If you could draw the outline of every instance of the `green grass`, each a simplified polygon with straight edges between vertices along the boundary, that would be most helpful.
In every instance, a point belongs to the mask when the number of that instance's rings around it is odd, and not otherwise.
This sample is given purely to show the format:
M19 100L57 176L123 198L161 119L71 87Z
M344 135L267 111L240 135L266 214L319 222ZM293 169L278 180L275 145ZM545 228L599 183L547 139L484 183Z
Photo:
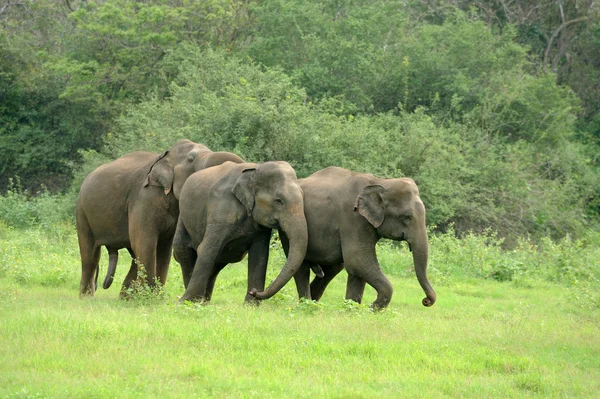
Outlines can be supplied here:
M124 301L117 299L119 287L129 263L122 252L115 284L108 290L99 290L93 299L78 299L79 266L76 239L71 226L60 226L52 230L14 230L0 226L0 397L15 398L216 397L220 398L279 397L301 398L454 397L597 397L600 387L600 313L596 270L600 265L596 249L585 246L576 251L561 247L570 257L563 261L572 266L563 280L557 279L552 253L526 249L494 255L494 245L466 239L432 238L431 279L439 298L431 309L421 306L423 294L410 269L410 254L384 242L378 254L396 290L388 310L374 313L367 307L375 298L374 290L367 288L364 305L344 302L345 272L335 279L320 303L297 301L293 282L280 294L258 307L242 306L246 288L245 265L231 265L220 274L211 305L178 305L177 298L183 291L178 264L174 261L164 295ZM499 281L486 270L494 259L497 264L523 264L511 281ZM576 268L578 259L592 262L586 273ZM281 252L273 249L272 264L281 265ZM107 255L102 253L101 279L106 270ZM461 273L458 262L467 265Z

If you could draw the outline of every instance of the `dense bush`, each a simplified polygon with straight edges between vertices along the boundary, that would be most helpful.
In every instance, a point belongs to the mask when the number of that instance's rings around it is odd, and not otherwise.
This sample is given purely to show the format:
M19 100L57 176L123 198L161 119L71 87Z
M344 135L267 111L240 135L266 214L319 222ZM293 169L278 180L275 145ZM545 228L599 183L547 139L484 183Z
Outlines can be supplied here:
M511 95L491 90L485 101L500 110L484 112L479 104L464 114L466 120L441 120L434 104L430 108L420 107L411 112L401 109L375 115L346 115L338 111L345 104L332 98L312 103L303 89L297 88L286 74L218 51L182 47L165 58L167 62L179 65L178 79L170 85L170 96L165 100L153 97L130 109L128 113L119 119L117 129L107 137L104 153L107 160L131 151L141 149L159 152L183 136L206 144L213 149L233 151L250 161L286 160L295 167L301 178L325 167L335 165L387 177L409 176L417 181L428 210L428 223L443 229L452 222L459 234L491 228L508 238L507 244L515 245L517 237L527 234L561 236L567 233L582 234L586 227L582 214L598 178L581 158L581 148L569 140L574 115L568 111L569 96L545 78L528 79L525 86L514 87ZM518 124L526 125L527 137L516 137L503 131L484 119L503 111ZM543 127L529 119L531 111L519 115L517 111L525 106L537 107Z
M40 226L44 229L52 229L58 224L68 221L74 221L74 213L75 205L73 195L52 195L46 190L38 192L34 195L21 187L20 182L11 180L8 191L0 197L0 222L8 226L22 228L34 226Z
M573 46L581 52L565 60L557 45L544 48L543 36L527 36L537 29L552 33L556 6L552 1L511 22L521 9L510 3L491 1L488 9L481 2L361 1L224 1L194 2L113 0L69 3L25 0L0 10L0 187L9 224L40 221L39 216L11 216L21 214L8 180L18 174L24 188L35 194L43 184L52 192L71 190L57 200L72 207L83 177L96 166L133 150L163 151L183 136L204 143L216 150L234 151L250 161L288 160L302 177L332 164L385 177L409 176L417 180L428 209L428 223L443 232L452 224L459 235L492 229L505 239L505 246L516 245L519 236L580 237L598 225L600 184L595 97L565 65L575 68L594 88L597 11L591 2L582 23L565 25L557 39L567 48L580 34L590 41ZM578 18L583 12L570 4L564 4L565 18ZM494 19L489 11L502 8L502 15Z

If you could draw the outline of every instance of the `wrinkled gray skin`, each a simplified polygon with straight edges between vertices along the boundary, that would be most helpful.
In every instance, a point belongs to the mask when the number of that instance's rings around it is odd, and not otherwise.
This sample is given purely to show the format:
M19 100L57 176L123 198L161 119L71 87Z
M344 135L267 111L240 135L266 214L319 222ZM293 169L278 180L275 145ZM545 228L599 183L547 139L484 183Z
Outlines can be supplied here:
M319 300L329 282L345 267L348 273L346 298L361 303L366 282L377 291L377 297L372 306L377 309L387 307L392 297L393 288L378 264L375 247L378 240L383 237L399 241L407 241L412 252L417 278L426 295L422 302L424 306L432 306L436 300L436 295L427 278L426 272L428 261L428 239L425 221L425 208L419 196L418 188L411 178L381 179L369 174L356 173L337 167L329 167L298 181L304 193L305 214L308 226L309 241L305 260L307 264L320 264L325 274L324 278L315 278L309 287L309 272L307 267L302 267L295 276L299 296ZM278 287L269 287L266 291L253 290L249 293L260 299L268 298L276 293ZM285 249L287 238L282 233L282 242Z
M101 245L106 247L109 253L109 268L103 287L108 288L112 282L117 263L119 249L127 248L132 258L130 270L123 283L121 296L125 296L126 290L137 277L138 267L135 259L145 267L148 284L153 285L156 277L162 284L166 282L174 233L179 213L178 197L184 182L193 172L229 161L241 163L242 159L235 154L224 152L213 152L205 146L188 140L180 140L169 150L160 155L147 152L134 152L99 167L88 175L82 183L76 207L77 230L82 264L82 275L80 285L80 296L93 296L97 286Z
M255 287L264 288L271 232L275 227L285 231L289 240L289 256L281 272L273 284L281 287L291 279L303 262L307 245L307 232L302 191L299 187L295 172L290 165L284 162L268 162L261 164L241 164L227 163L193 174L186 182L181 192L180 203L181 212L174 241L174 257L181 265L186 290L180 301L210 301L217 276L227 264L241 261L248 252L248 289ZM246 301L257 302L252 296L246 293Z

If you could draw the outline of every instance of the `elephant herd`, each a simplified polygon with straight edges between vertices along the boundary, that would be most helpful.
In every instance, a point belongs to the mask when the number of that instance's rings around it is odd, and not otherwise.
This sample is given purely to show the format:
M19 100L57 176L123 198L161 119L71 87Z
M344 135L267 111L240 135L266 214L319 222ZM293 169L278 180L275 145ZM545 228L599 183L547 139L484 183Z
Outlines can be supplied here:
M185 289L180 301L210 301L217 276L227 264L240 261L248 254L248 285L245 302L256 302L272 297L294 277L299 297L319 300L330 281L345 267L348 274L346 298L360 303L367 283L377 291L377 297L372 306L377 309L387 307L392 297L393 287L379 266L376 255L376 243L381 237L407 242L412 253L417 278L426 296L422 302L426 307L434 304L436 295L427 278L428 240L425 222L425 209L414 181L408 178L381 179L369 174L353 172L337 167L328 167L302 179L297 179L294 169L286 162L247 163L237 155L227 152L214 152L204 145L181 139L169 150L159 155L147 152L134 152L99 167L88 175L82 183L76 207L76 221L82 268L80 296L93 296L97 286L101 246L106 246L109 256L109 268L102 287L107 288L112 284L117 263L119 249L126 248L132 259L130 269L123 283L120 296L126 297L130 286L137 277L140 264L145 267L147 284L166 283L171 253L181 266ZM280 273L265 290L265 282L272 229L278 230L287 259ZM316 276L310 281L311 269Z

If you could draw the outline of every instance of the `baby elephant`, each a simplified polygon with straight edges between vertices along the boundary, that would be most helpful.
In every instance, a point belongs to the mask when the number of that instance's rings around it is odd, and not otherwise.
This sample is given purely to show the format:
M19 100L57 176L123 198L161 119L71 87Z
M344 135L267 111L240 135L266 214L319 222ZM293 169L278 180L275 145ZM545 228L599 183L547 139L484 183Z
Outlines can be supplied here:
M298 182L304 193L304 208L308 229L309 240L306 256L306 263L321 265L325 276L313 280L309 288L309 274L307 268L302 268L295 277L299 294L315 300L320 299L328 283L345 267L348 273L346 298L361 303L366 282L377 291L377 297L372 306L376 308L384 308L389 304L393 292L392 285L381 270L376 257L376 243L382 237L400 241L407 241L412 251L417 278L426 295L422 302L424 306L432 306L436 300L436 295L427 278L426 272L428 261L428 240L425 221L425 208L419 196L418 188L411 178L381 179L369 174L356 173L337 167L328 167ZM251 290L250 294L260 299L266 299L275 294L280 287L273 283L266 291ZM282 244L286 247L286 236L282 234Z
M277 286L284 286L298 270L304 259L308 240L303 197L294 169L286 162L268 162L261 164L246 163L240 164L228 162L196 173L187 179L180 193L180 215L174 241L174 257L181 265L186 290L180 300L210 301L218 273L229 263L241 261L248 252L248 288L264 288L271 232L275 227L285 232L289 242L288 258L281 272L273 284ZM247 293L246 301L255 302L255 298Z

